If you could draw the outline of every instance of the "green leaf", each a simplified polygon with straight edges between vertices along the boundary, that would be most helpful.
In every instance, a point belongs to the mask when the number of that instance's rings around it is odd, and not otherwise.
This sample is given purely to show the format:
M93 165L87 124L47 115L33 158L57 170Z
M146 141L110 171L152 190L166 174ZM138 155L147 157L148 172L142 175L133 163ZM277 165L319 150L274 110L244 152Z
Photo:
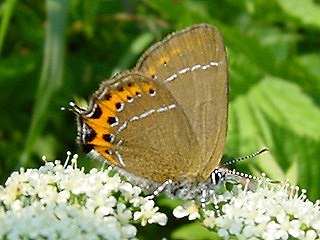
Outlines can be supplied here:
M293 183L301 183L305 186L309 186L316 180L315 176L319 170L318 157L314 153L320 138L320 110L310 97L303 92L299 86L281 79L270 77L266 77L259 82L250 86L247 93L239 96L231 102L229 115L228 148L227 152L238 153L240 156L254 151L262 147L266 146L270 148L270 154L264 154L254 161L256 169L254 170L255 174L260 171L266 172L269 177L278 180L284 180L290 176ZM308 150L308 144L313 147ZM307 167L309 163L311 167ZM312 193L314 197L316 193Z
M320 8L319 4L317 4L312 0L303 0L305 1L297 0L278 0L279 5L282 7L285 12L294 17L300 20L303 24L308 25L315 25L319 27L320 25Z

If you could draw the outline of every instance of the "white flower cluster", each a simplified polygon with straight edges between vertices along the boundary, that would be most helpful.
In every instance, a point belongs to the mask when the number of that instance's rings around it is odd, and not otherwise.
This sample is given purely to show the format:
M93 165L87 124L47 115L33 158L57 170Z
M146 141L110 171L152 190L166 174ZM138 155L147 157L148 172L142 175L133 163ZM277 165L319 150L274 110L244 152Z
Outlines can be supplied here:
M125 181L110 167L102 172L94 168L88 173L77 167L77 155L74 155L70 164L61 165L60 161L48 162L38 169L22 169L11 174L4 187L0 186L0 238L9 240L14 239L135 239L137 232L136 224L144 225L155 223L164 226L167 221L167 216L159 211L151 197L142 197L140 188ZM265 177L254 184L248 180L244 186L233 182L231 191L227 191L223 184L219 191L211 192L212 196L208 196L207 209L203 210L196 201L187 202L184 206L177 206L173 211L173 215L178 218L186 217L190 220L200 219L205 227L212 229L225 239L235 238L240 239L305 239L312 240L320 238L320 201L313 203L308 200L305 191L285 183L281 184L272 184Z
M221 208L221 215L217 216L216 211L210 210L205 210L201 216L201 209L193 202L189 202L183 207L180 206L175 208L173 214L178 218L180 218L188 216L189 220L200 219L207 228L216 230L219 236L228 239L235 237L238 239L293 239L305 239L312 240L320 238L320 200L313 203L307 199L304 189L299 193L299 187L290 187L289 183L270 184L266 178L259 180L258 186L253 189L249 189L249 180L245 186L240 185L234 186L236 188L232 197L229 191L222 195L215 196Z
M87 173L77 167L77 154L72 157L72 164L67 166L61 165L60 161L48 162L42 167L38 169L21 169L20 172L15 172L8 178L4 187L0 186L0 239L16 239L128 239L135 238L138 229L133 225L139 223L143 225L154 223L165 225L167 221L167 216L159 212L153 201L140 195L142 189L122 180L118 174L113 172L111 168L101 171L94 169Z

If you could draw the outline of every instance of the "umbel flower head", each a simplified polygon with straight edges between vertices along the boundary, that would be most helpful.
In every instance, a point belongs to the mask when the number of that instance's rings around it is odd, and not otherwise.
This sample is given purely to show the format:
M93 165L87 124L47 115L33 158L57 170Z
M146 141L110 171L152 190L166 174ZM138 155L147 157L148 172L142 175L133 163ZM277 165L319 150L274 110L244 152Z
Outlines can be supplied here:
M146 225L153 223L165 225L167 221L167 216L159 211L153 200L141 196L141 189L125 181L110 167L102 171L93 168L88 174L77 167L77 155L73 155L70 165L63 166L60 161L48 162L38 169L22 169L18 172L14 172L7 180L5 186L0 188L0 239L11 239L130 239L135 237L137 233L136 224Z
M313 203L307 199L305 190L299 191L299 187L291 186L287 183L272 184L266 177L258 180L257 185L253 186L248 178L244 186L240 184L233 186L233 190L224 192L222 195L218 195L216 205L220 206L220 210L216 211L212 210L201 210L197 208L194 202L188 202L183 207L179 206L174 209L173 213L177 218L188 217L189 220L200 219L203 225L208 228L216 231L218 235L226 239L280 239L320 239L320 200Z
M22 169L18 172L13 172L3 187L0 187L0 239L11 239L135 239L138 225L144 226L155 223L164 226L167 222L167 216L163 213L159 212L159 208L150 196L143 196L141 188L126 181L110 167L104 170L93 169L88 173L77 167L77 155L74 155L69 166L67 162L63 167L60 161L48 162L38 169ZM248 182L244 185L233 184L230 191L223 187L217 188L225 191L212 192L213 204L207 204L206 209L200 207L199 203L195 201L190 201L173 209L173 215L178 218L187 217L191 221L197 220L201 222L203 226L216 232L224 239L236 238L243 239L287 239L291 238L304 239L318 239L320 235L320 221L319 200L314 204L306 199L305 190L299 193L299 189L288 184L270 184L265 178L258 181L254 187Z

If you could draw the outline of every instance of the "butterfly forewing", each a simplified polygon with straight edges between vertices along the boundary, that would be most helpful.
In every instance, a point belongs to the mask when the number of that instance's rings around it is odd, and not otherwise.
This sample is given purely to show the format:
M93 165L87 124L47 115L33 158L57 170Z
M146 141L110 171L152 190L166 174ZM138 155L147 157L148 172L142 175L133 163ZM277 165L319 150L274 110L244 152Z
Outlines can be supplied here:
M169 179L176 180L180 180L187 177L194 178L201 169L194 160L200 157L199 148L196 138L182 109L162 82L156 82L149 78L139 73L126 73L117 76L110 82L103 83L92 102L91 102L89 110L79 116L80 129L86 129L79 135L86 136L80 139L81 144L101 156L109 162L137 176L161 183Z

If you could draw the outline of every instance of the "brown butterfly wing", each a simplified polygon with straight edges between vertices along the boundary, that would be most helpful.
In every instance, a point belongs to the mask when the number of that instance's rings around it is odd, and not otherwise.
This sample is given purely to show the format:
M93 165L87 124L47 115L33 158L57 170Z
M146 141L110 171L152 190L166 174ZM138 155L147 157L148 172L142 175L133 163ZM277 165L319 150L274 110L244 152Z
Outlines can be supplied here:
M207 24L200 24L185 29L170 35L160 42L151 47L140 59L135 69L158 81L164 83L185 114L200 145L201 151L201 157L195 160L201 169L199 178L206 179L219 163L222 156L226 138L227 125L228 83L226 54L223 41L219 33L215 27Z
M194 159L199 158L199 146L187 119L182 109L164 85L138 73L126 73L117 76L110 82L103 83L96 95L92 100L88 110L79 115L80 144L86 151L101 156L109 162L137 176L161 183L169 179L178 180L185 178L195 178L200 170Z

